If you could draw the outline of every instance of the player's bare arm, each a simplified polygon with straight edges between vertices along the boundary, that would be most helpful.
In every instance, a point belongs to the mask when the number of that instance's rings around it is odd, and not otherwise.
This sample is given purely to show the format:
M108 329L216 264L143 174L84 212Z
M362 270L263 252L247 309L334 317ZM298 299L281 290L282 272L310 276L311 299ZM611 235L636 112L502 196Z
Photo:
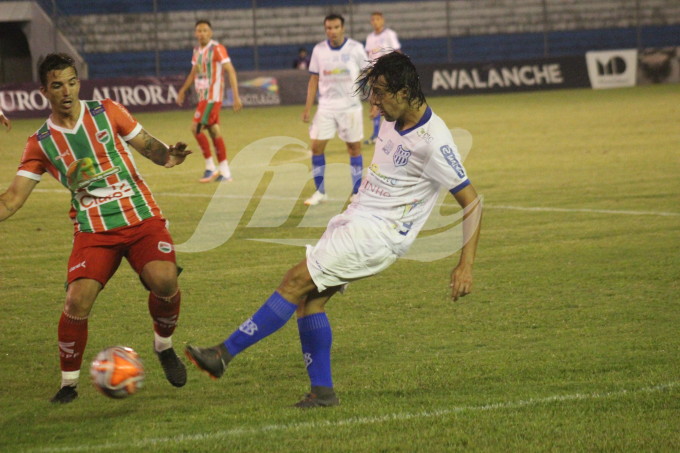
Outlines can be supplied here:
M11 130L11 122L8 117L6 117L0 110L0 124L4 125L7 129L7 131Z
M477 248L481 227L482 207L481 200L478 196L476 191L472 185L468 185L454 195L457 201L464 210L463 235L464 245L461 251L459 262L451 273L451 279L450 284L452 301L456 301L460 298L470 293L472 290L473 279L472 270Z
M184 104L186 92L192 84L194 80L196 71L196 67L194 65L191 70L184 83L178 92L176 103L180 106Z
M170 168L183 162L187 155L193 152L188 150L185 143L179 142L169 147L154 137L143 129L139 134L129 141L129 144L145 157L157 164Z
M302 117L303 122L309 122L311 109L316 98L317 90L318 92L319 76L316 74L311 74L308 85L306 102Z
M38 181L32 179L17 175L8 189L4 193L0 195L0 221L6 220L21 208L31 193Z
M241 110L243 106L239 93L238 88L238 81L236 72L232 62L228 62L223 64L223 68L227 73L232 91L233 95L233 111L237 112Z

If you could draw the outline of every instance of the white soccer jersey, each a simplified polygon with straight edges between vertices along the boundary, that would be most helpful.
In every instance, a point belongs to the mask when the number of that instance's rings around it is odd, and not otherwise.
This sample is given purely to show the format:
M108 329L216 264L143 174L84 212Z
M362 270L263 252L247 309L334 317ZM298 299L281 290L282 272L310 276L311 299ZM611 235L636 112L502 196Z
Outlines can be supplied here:
M450 131L442 119L429 108L415 127L402 131L396 131L394 122L383 121L375 146L374 156L360 187L358 200L351 205L352 209L374 215L393 223L402 235L408 236L411 242L425 223L437 199L440 189L444 187L454 193L470 184Z
M383 55L396 50L400 50L401 46L396 33L392 29L384 28L382 32L378 34L371 32L366 39L365 51L370 61L373 61Z
M339 47L333 48L328 40L318 43L313 49L308 72L319 75L318 102L319 109L338 110L361 107L361 97L355 93L355 82L360 72L367 63L365 54L362 45L353 39L346 38L344 43Z

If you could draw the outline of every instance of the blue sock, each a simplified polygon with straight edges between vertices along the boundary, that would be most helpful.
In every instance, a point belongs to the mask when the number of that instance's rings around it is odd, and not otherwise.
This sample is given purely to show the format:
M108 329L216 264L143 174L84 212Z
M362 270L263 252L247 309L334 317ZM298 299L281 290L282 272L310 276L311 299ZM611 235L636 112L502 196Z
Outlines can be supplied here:
M376 117L372 119L373 123L373 129L372 138L376 138L378 135L379 130L381 121L381 115L377 115Z
M230 354L234 356L255 343L273 333L284 326L297 309L297 305L289 302L285 299L276 291L269 298L256 312L253 316L244 322L224 343Z
M354 157L355 156L350 157L351 173L352 180L353 186L353 193L357 193L360 187L361 179L363 168L363 160L361 155Z
M322 193L325 193L324 181L325 163L325 155L321 154L322 155L312 155L312 169L314 181L317 190Z
M330 357L332 342L332 333L330 324L325 312L309 315L298 319L298 327L304 360L311 383L311 386L333 387L331 371L331 361Z

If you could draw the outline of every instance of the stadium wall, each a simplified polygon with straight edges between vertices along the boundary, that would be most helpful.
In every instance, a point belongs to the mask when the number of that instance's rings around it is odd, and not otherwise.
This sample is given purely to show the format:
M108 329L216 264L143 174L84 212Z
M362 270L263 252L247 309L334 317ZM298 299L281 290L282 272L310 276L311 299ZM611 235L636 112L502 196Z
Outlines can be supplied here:
M680 46L680 3L676 0L596 0L585 2L574 0L519 0L369 1L234 0L226 2L199 0L190 2L171 0L158 1L118 0L114 2L94 2L87 0L55 0L56 6L68 17L70 38L82 44L81 51L88 61L91 77L170 75L189 72L191 49L195 43L192 29L197 18L208 18L212 22L216 39L226 45L238 70L281 69L290 67L299 47L310 49L317 42L325 38L321 22L323 17L331 11L345 15L347 34L362 42L371 30L368 19L372 11L379 10L385 14L388 25L399 33L403 48L417 63L458 62L478 62L576 55L582 55L589 50Z

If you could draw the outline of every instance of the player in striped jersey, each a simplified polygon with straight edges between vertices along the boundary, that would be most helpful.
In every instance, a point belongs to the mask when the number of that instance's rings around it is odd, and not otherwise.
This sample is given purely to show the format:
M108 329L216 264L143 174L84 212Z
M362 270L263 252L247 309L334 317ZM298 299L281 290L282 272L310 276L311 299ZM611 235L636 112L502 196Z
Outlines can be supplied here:
M185 82L178 92L177 104L181 106L184 102L186 92L193 82L198 98L198 103L194 116L191 130L201 149L205 160L205 172L199 182L228 181L232 179L228 164L226 147L219 126L219 115L224 93L224 81L223 74L226 70L233 95L233 109L236 113L242 109L242 103L239 96L237 75L225 46L212 39L213 34L211 23L206 20L198 20L195 25L195 35L199 44L193 49L192 68ZM200 130L206 128L212 140L218 160L218 167L216 168L213 161L209 142L206 136Z
M182 142L168 147L145 131L123 106L109 99L98 101L80 101L79 95L80 84L73 59L65 54L50 54L39 64L40 90L50 103L52 112L49 118L28 141L17 173L9 188L0 197L0 221L10 217L22 206L46 171L72 192L70 216L75 228L73 247L68 264L66 299L58 326L58 337L62 378L61 388L51 400L56 403L69 403L77 397L77 386L88 334L88 317L97 296L117 269L124 256L149 290L148 307L154 324L154 348L170 384L180 388L186 381L186 369L172 347L172 337L178 318L181 298L173 243L162 214L149 189L136 167L129 145L154 163L169 168L182 163L190 152Z

